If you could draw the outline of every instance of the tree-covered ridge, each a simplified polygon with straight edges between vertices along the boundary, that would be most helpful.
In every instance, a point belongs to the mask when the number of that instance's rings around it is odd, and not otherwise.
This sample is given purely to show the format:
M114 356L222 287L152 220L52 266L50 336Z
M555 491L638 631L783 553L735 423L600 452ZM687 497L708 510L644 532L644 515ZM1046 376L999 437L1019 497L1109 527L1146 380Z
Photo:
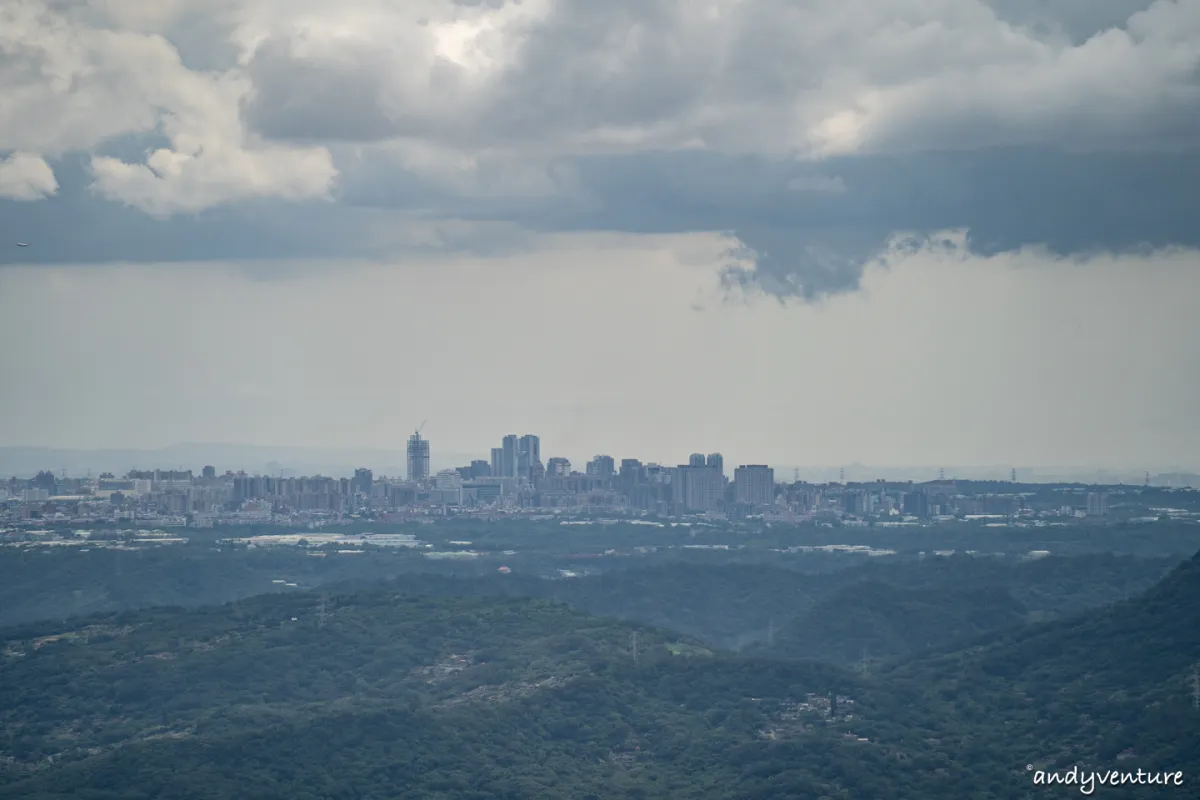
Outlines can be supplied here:
M744 783L737 753L760 760L787 739L767 742L764 731L781 727L782 710L834 692L854 695L856 680L825 664L760 662L717 654L696 643L658 630L613 623L540 600L427 598L378 593L343 596L287 595L257 598L232 606L189 611L168 609L94 617L66 629L45 625L4 630L5 653L0 672L0 703L8 763L4 797L288 796L293 797L505 797L566 796L725 797L727 787ZM840 790L848 760L838 768L809 765L783 784L819 794ZM839 752L850 745L821 730L822 748ZM822 726L829 712L815 708L809 714Z
M895 665L878 679L895 693L895 701L911 709L911 721L954 751L971 752L983 741L1014 764L1029 763L1040 769L1068 769L1074 765L1094 765L1101 769L1183 771L1193 786L1200 777L1200 711L1193 705L1193 677L1200 666L1200 557L1198 553L1144 594L1128 601L1063 620L1010 630L976 646ZM1148 789L1108 788L1106 797L1145 797Z
M601 619L540 599L412 596L390 590L327 596L310 593L263 596L224 607L130 612L5 630L0 690L6 764L0 795L17 798L286 797L306 798L667 797L1007 798L1044 796L1024 767L1176 770L1200 776L1199 715L1187 702L1187 671L1200 657L1200 560L1192 560L1139 598L1068 620L1027 626L960 649L911 658L862 676L814 661L781 661L724 654L658 629ZM1106 797L1144 797L1135 791L1106 790Z
M894 658L1025 622L1028 610L1002 587L901 588L885 582L871 580L844 586L827 596L806 613L792 620L767 643L759 647L777 657L818 658L842 664L860 663L865 669L873 660Z
M346 592L387 581L396 591L451 596L523 596L553 599L591 613L633 620L699 637L716 647L735 650L768 638L771 629L780 630L828 596L860 581L881 581L897 587L949 592L987 587L1005 588L1034 615L1049 616L1104 605L1143 591L1179 559L1104 555L1058 557L1022 562L980 556L868 559L813 558L774 564L676 561L629 565L564 580L545 579L544 575L558 575L551 562L531 553L506 576L496 572L497 561L438 561L407 550L367 549L353 556L311 557L307 551L291 548L222 550L200 545L132 551L65 552L0 551L0 625L160 605L198 606L223 603L266 592L291 592L333 585Z

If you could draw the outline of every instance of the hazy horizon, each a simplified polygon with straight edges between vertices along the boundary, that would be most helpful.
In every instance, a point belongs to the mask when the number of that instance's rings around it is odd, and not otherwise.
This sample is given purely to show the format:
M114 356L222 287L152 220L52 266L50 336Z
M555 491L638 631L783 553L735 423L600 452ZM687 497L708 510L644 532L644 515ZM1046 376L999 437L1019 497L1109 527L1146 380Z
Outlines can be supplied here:
M212 442L208 443L178 443L160 448L137 449L123 448L70 449L29 446L0 446L0 476L28 477L43 469L71 474L138 469L189 469L198 474L202 466L213 465L220 474L226 471L271 474L282 472L289 475L326 474L337 478L365 466L380 475L403 477L407 468L403 449L373 448L313 448ZM817 482L837 481L843 473L847 481L898 480L929 481L943 475L948 479L1008 481L1016 468L1018 482L1142 483L1147 472L1156 485L1165 479L1187 476L1196 484L1197 470L1182 465L1049 465L951 464L937 466L914 464L882 465L851 462L842 465L786 463L770 463L779 482L791 482L798 472L800 479ZM469 465L471 460L489 458L487 453L440 453L434 448L430 462L434 470ZM658 459L641 455L606 453L619 460L625 456L670 466L686 463L688 453L677 459ZM731 458L724 454L729 475L738 465L764 462ZM570 459L573 470L582 471L592 455ZM543 450L544 457L562 454Z

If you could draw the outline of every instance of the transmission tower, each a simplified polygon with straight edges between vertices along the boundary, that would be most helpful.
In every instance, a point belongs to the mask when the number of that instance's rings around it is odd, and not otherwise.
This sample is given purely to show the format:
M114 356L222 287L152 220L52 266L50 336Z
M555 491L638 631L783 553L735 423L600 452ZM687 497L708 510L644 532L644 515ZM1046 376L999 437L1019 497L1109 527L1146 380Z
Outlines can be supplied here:
M318 628L324 628L328 616L327 609L326 597L322 595L319 606L318 615Z
M862 652L862 657L859 663L859 672L865 677L869 677L871 672L872 660L869 655L868 651L865 647Z
M1016 474L1016 468L1012 468L1010 475L1010 482L1016 483L1017 479Z

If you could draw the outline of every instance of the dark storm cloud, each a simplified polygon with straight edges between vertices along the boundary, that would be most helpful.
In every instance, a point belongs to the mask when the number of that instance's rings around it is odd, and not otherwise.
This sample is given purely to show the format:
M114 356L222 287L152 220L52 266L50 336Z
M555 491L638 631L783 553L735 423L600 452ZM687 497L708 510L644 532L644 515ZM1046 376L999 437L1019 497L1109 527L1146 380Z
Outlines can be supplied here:
M1153 4L1153 0L1044 0L985 0L999 18L1014 25L1024 26L1041 31L1063 33L1074 43L1081 43L1097 33L1123 25L1133 14L1146 9Z
M639 230L730 230L759 256L754 273L740 277L760 279L765 289L808 297L855 288L865 265L895 233L924 234L965 227L972 252L987 255L1039 244L1058 255L1116 252L1173 245L1200 246L1200 227L1194 222L1200 199L1200 154L1072 154L1046 149L1012 148L896 157L842 158L804 169L751 159L731 160L693 154L677 157L608 159L579 166L583 182L600 198L604 212L590 215L590 225ZM790 190L796 174L840 177L845 192ZM565 212L565 225L583 227L585 218Z
M255 88L242 104L243 118L252 128L269 138L297 141L375 141L397 135L401 128L383 112L381 96L387 79L372 56L378 55L370 50L353 52L351 61L340 63L315 63L309 60L293 58L287 41L274 39L260 44L247 68L247 74Z
M753 271L728 273L730 282L753 281L775 294L813 297L856 288L864 267L896 233L924 234L965 227L972 252L983 255L1040 245L1059 255L1117 252L1174 245L1200 246L1195 214L1200 207L1200 159L1194 154L1140 154L1066 153L1048 149L1014 148L903 156L847 157L809 165L754 157L734 158L702 153L651 154L570 159L569 170L579 193L572 197L531 197L518 202L507 196L469 196L433 185L402 169L349 168L340 204L238 206L160 222L80 193L87 174L64 169L61 194L40 204L3 203L0 232L8 240L34 241L36 247L0 250L3 261L161 261L215 258L348 257L384 255L396 244L378 235L387 213L415 212L444 222L436 237L403 248L434 251L440 247L477 253L520 247L514 228L540 232L607 230L647 233L728 230L757 255ZM453 220L512 224L453 228Z
M572 170L585 195L566 202L558 199L515 209L506 200L440 198L443 213L478 219L505 219L541 231L615 230L637 232L730 231L758 255L753 274L730 274L732 280L760 279L767 290L809 297L855 288L866 264L896 233L926 234L965 227L972 252L987 255L1028 246L1042 246L1059 255L1119 252L1174 245L1200 246L1200 228L1193 223L1200 201L1200 159L1195 152L1142 154L1069 153L1043 148L1009 148L915 155L837 158L812 166L758 158L733 158L701 153L652 154L573 159ZM382 187L395 177L379 172L374 183L347 189L346 201L380 203L387 196Z

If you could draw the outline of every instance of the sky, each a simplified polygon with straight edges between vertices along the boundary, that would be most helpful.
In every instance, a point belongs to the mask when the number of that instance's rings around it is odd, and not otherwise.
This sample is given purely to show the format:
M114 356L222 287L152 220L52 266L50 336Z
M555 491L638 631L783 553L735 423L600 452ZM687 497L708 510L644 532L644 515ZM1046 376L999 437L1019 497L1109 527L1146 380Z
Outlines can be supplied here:
M580 462L598 453L676 464L693 451L724 452L727 463L1200 468L1200 314L1200 0L608 0L161 0L11 0L0 6L0 441L0 445L149 449L194 442L397 450L422 419L435 453L484 457L505 433L540 433L544 455Z

